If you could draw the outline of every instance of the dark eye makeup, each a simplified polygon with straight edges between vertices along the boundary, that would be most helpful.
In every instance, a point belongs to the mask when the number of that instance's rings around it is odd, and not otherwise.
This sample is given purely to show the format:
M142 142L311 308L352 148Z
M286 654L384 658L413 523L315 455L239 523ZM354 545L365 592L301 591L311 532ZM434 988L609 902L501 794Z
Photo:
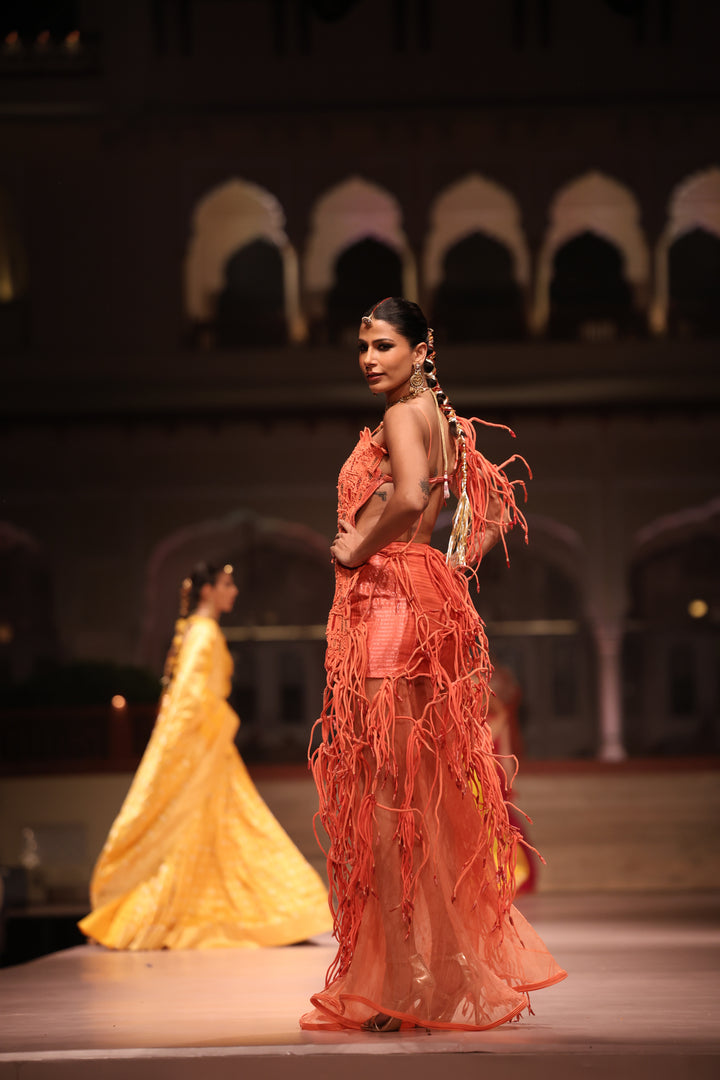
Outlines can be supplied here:
M373 344L378 351L387 351L394 347L395 342L387 341L380 341ZM363 340L358 341L358 348L361 353L368 351L368 343Z

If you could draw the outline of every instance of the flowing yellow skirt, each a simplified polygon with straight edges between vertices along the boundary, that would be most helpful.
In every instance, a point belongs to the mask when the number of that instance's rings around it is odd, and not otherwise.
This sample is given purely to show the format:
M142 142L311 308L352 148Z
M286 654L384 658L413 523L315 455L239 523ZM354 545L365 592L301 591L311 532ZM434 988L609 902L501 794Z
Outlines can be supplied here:
M93 911L78 924L87 937L108 947L118 949L176 949L245 948L285 945L331 929L326 888L284 831L257 792L232 741L239 719L225 701L216 701L213 714L202 729L175 739L167 735L173 720L160 716L146 754L96 867L91 888Z

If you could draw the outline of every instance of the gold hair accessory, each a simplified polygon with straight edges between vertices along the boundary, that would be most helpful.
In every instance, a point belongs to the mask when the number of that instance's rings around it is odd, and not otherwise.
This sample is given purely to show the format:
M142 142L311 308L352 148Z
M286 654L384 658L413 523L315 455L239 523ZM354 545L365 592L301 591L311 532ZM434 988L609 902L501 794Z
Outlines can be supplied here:
M367 327L371 327L373 320L372 313L371 315L361 317L361 322Z
M179 612L181 618L186 618L188 614L190 594L192 589L192 580L190 577L186 577L182 582L180 592L180 599Z

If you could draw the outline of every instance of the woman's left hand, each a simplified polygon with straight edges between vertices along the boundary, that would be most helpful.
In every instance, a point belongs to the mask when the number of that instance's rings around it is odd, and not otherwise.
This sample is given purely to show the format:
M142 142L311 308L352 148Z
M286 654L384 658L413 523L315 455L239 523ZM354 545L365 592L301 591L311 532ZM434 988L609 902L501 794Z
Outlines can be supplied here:
M331 546L331 553L338 562L349 568L353 568L361 564L364 560L357 558L357 553L363 538L359 532L350 522L340 519L338 523L338 532Z

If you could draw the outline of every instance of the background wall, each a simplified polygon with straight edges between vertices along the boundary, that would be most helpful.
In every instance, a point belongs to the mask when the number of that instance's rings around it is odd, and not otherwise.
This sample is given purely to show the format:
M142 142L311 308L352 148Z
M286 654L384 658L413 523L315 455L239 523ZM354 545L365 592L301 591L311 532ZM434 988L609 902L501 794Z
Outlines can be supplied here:
M352 342L365 304L400 289L424 304L437 331L440 377L458 409L512 426L519 440L484 430L482 449L498 461L517 449L534 467L528 505L532 544L514 551L511 572L489 558L477 600L499 662L512 668L522 688L520 723L527 755L538 758L718 753L718 379L720 208L716 3L545 0L481 4L416 2L134 3L27 4L3 13L0 197L0 316L1 368L0 660L11 704L32 672L46 686L70 660L140 665L157 676L171 629L177 584L197 556L214 556L237 565L242 594L227 628L237 664L235 703L243 713L242 747L252 758L301 758L322 687L322 626L332 584L326 546L335 529L335 477L360 425L376 423L380 412L359 382ZM4 722L6 759L27 770L63 754L38 736L22 744L16 713Z

